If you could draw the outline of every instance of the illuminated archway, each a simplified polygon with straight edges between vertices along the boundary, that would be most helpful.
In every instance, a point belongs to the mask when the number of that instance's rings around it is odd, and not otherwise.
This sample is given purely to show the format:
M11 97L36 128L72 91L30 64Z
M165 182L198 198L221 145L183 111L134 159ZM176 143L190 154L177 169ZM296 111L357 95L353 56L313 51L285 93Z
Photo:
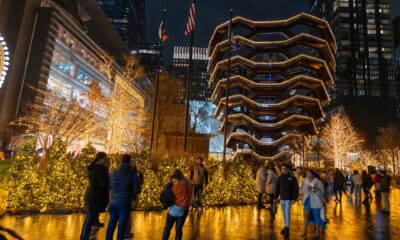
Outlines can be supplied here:
M4 37L0 34L0 88L1 88L5 80L9 66L10 59L9 54L8 48L5 41Z

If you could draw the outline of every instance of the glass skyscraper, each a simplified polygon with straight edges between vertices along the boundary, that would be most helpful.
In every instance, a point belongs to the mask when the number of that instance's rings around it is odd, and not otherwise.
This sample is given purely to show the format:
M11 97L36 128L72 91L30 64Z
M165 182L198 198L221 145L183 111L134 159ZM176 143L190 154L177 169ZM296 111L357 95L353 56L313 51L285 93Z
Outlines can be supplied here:
M145 42L145 5L144 0L97 0L100 6L101 7L111 23L118 32L125 43L129 50L136 49L140 42Z
M337 94L344 96L357 96L386 97L393 98L398 97L398 85L395 79L395 70L393 46L393 36L391 24L390 5L389 0L315 0L311 2L312 6L311 11L313 14L324 18L330 22L335 34L338 46L338 50L336 55L337 63L336 82Z

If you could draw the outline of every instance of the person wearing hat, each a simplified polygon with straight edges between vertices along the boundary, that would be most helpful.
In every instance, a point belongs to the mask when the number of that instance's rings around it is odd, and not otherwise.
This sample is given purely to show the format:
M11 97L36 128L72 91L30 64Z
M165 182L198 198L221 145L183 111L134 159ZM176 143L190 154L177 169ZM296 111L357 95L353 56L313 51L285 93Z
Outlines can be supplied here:
M176 231L175 240L181 240L183 234L182 229L190 207L192 198L193 188L191 182L187 179L185 177L181 170L175 169L172 174L170 178L176 180L172 188L172 190L174 197L174 204L169 208L165 226L162 239L167 240L169 239L170 232L176 221Z

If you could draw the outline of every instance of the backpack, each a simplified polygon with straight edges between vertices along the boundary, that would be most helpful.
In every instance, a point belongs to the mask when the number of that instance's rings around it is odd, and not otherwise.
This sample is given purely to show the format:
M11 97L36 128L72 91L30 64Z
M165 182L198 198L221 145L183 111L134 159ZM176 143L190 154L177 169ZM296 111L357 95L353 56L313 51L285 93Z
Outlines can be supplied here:
M169 182L171 183L166 184L163 188L163 190L160 195L159 199L163 207L163 209L167 209L167 208L172 206L174 202L174 196L172 191L173 183Z

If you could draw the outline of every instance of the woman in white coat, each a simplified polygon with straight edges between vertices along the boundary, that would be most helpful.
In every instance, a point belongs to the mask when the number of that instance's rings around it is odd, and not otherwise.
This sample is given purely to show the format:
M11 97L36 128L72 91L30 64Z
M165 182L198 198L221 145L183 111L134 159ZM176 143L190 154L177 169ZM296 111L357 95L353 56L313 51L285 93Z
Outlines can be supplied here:
M263 202L262 200L263 194L265 191L266 178L266 174L264 166L261 166L258 170L256 176L256 184L255 189L258 193L258 208L264 208Z
M306 235L307 224L315 224L316 226L315 236L319 236L319 225L324 229L326 228L325 222L321 218L321 210L324 205L323 201L325 192L323 183L316 177L316 173L312 170L307 170L306 178L303 180L301 188L302 194L303 194L302 201L304 208L304 231L302 236L305 237Z

